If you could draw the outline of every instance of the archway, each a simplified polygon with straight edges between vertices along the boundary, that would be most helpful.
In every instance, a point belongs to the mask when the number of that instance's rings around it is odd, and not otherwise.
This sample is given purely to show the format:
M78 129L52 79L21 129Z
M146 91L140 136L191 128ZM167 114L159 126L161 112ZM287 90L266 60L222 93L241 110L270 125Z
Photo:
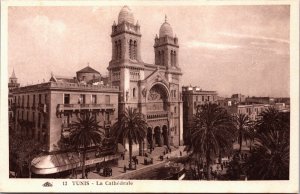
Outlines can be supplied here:
M165 124L162 128L162 133L164 142L165 143L163 144L168 146L169 145L168 138L168 130L166 125Z
M151 149L149 150L152 151L153 145L153 137L152 128L150 127L148 127L147 132L147 143L148 141L147 148Z
M147 99L148 101L147 106L147 110L148 112L167 111L169 110L168 103L168 96L169 96L167 88L163 85L161 84L154 84L149 91Z
M154 128L154 135L155 145L160 147L161 145L161 130L159 126L158 126Z

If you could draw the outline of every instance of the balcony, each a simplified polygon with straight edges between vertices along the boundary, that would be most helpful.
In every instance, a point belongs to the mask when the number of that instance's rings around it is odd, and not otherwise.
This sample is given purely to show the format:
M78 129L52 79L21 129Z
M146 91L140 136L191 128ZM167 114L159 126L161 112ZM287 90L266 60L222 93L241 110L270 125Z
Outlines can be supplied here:
M113 104L58 104L57 107L56 111L58 112L71 111L90 110L115 110L115 105Z
M159 111L161 112L157 112L149 113L147 115L147 119L150 120L155 119L153 120L158 119L163 119L168 118L168 112L166 111Z

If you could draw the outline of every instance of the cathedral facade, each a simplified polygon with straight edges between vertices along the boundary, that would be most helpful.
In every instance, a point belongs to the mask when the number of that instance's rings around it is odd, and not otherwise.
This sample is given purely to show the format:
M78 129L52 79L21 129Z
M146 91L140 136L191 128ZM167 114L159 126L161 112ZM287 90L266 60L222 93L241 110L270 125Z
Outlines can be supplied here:
M149 127L147 131L147 136L143 146L145 151L146 148L167 145L178 146L183 144L183 114L181 80L182 74L178 60L178 53L179 49L178 38L174 36L172 28L165 17L165 22L160 26L159 33L154 39L155 64L144 63L141 57L141 40L142 34L139 32L141 27L138 22L135 22L133 14L129 7L124 6L121 10L118 16L118 22L113 22L111 35L112 47L112 58L108 67L110 82L112 86L118 86L120 90L119 103L119 113L123 111L127 107L131 107L136 108L145 115Z

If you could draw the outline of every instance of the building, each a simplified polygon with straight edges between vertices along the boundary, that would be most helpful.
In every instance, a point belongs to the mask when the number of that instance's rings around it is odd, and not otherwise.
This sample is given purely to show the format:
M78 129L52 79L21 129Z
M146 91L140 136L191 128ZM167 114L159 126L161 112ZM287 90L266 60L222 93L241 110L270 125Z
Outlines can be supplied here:
M118 21L113 23L111 36L112 46L112 57L108 67L110 81L112 86L117 86L120 88L119 107L119 112L123 111L126 107L131 107L136 108L145 115L149 126L144 146L151 147L166 145L173 145L175 146L182 145L183 133L182 109L181 88L181 79L182 73L179 64L178 56L179 48L178 38L174 35L173 30L166 17L159 30L159 34L154 39L155 64L144 63L141 57L141 40L142 35L140 31L141 25L136 21L130 7L124 6L119 13L118 17ZM137 145L132 151L139 149Z
M216 91L207 91L203 90L198 87L187 86L183 86L185 87L182 87L183 109L183 125L184 129L183 133L185 145L189 142L190 138L190 132L193 122L194 114L195 116L198 107L206 103L217 103L217 99L218 99Z
M14 116L13 113L14 111L14 107L15 109L13 102L13 96L12 91L17 88L20 87L20 83L19 85L18 80L15 74L15 71L13 70L12 74L9 78L8 87L9 90L8 97L9 117L10 121Z
M88 82L96 77L92 76L96 71L89 67L90 72L86 72L78 71L76 79L62 78L56 78L53 74L49 82L17 88L13 92L13 97L16 109L16 117L15 121L16 131L41 143L44 150L47 154L41 157L35 158L35 164L32 168L32 172L36 174L49 174L64 171L72 168L70 165L70 159L65 154L61 154L64 150L63 144L69 140L70 130L69 126L71 122L77 120L78 114L83 111L87 111L94 115L100 126L105 129L105 133L108 134L110 126L118 119L118 104L119 88L116 86L111 86L88 84L76 80L82 80ZM72 153L71 157L79 159L78 153ZM59 164L59 160L68 161L63 165ZM94 163L90 161L90 164Z
M252 96L254 97L247 97L245 101L246 101L247 104L274 104L275 100L274 98L270 97L258 97Z
M238 105L226 106L222 106L231 114L244 114L248 116L251 120L255 121L259 119L260 118L260 114L264 111L271 107L273 105L267 104L236 104Z

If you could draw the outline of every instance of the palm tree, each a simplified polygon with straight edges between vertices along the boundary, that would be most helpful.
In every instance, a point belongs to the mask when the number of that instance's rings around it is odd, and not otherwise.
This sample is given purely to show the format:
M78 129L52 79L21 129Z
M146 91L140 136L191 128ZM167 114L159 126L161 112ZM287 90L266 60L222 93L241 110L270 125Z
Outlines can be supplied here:
M250 133L249 129L251 125L251 121L247 114L238 114L233 116L233 120L235 125L235 127L237 134L238 141L240 146L239 149L239 153L241 153L242 145L243 140L248 141L246 140L250 139Z
M104 134L100 129L101 128L96 120L95 116L94 116L87 112L84 112L80 114L80 115L77 119L77 121L73 122L70 126L71 132L70 137L70 141L73 146L78 150L82 150L83 151L82 158L83 163L82 164L82 178L85 178L85 169L86 153L89 146L96 145L100 145L102 138Z
M249 160L246 163L248 178L254 180L285 180L289 179L289 166L290 132L290 119L289 113L280 113L277 109L271 108L263 112L262 112L260 120L258 120L256 127L257 132L255 133L253 150L251 151Z
M191 139L191 149L193 153L197 153L202 155L206 160L206 167L207 177L209 180L209 170L211 162L211 154L218 155L221 151L228 151L232 149L232 140L234 137L234 128L231 116L226 112L227 111L216 104L209 103L200 106L197 110L194 119L193 129Z
M277 130L273 130L261 134L257 134L255 141L254 148L246 164L248 177L251 180L289 180L289 139L285 138L285 133L289 133L289 131L285 131L284 134Z
M132 169L132 147L133 143L138 144L136 143L141 144L146 136L146 131L148 127L147 123L143 114L137 111L138 110L130 107L125 109L125 110L121 115L118 122L117 122L113 125L111 130L113 138L114 136L116 140L116 141L123 140L128 140L129 146L129 169Z
M256 128L258 133L263 133L272 130L285 130L290 127L290 125L289 121L290 121L289 117L289 113L282 113L277 110L273 107L271 107L266 110L262 112L259 116L260 116L260 118L257 122Z

